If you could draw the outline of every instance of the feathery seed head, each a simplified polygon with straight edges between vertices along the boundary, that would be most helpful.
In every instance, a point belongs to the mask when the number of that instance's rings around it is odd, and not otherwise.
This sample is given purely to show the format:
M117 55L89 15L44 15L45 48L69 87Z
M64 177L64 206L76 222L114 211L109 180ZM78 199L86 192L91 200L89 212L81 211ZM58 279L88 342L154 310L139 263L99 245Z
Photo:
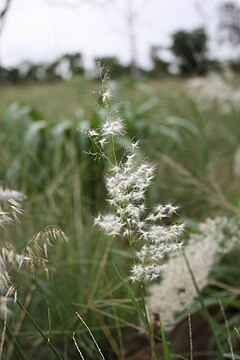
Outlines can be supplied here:
M131 145L125 148L120 161L118 161L115 151L114 138L124 134L124 122L109 109L108 104L112 94L103 78L102 102L106 112L106 120L102 122L98 130L92 130L89 134L94 143L97 145L102 158L107 160L110 165L109 170L109 174L105 178L105 184L108 196L107 201L112 210L112 213L100 214L94 221L94 225L98 226L105 232L107 236L127 238L134 254L135 242L139 241L143 243L142 248L133 255L136 261L131 271L131 277L132 281L152 281L161 275L164 268L164 262L167 255L172 251L178 250L183 245L179 240L183 232L184 225L171 225L165 226L161 223L164 218L169 218L177 211L178 207L171 204L161 205L156 206L152 211L147 214L145 201L146 193L154 177L155 167L146 161L139 162L137 158L136 150L139 146L139 141L132 141ZM112 140L113 162L104 151L104 146L110 138Z
M27 196L22 193L18 191L9 189L3 189L0 185L0 201L6 201L10 199L11 199L17 202L21 202L25 200L26 200Z
M4 320L12 315L12 310L9 309L8 304L10 300L11 302L11 298L6 296L0 296L0 318Z
M132 281L133 282L138 282L142 281L146 282L150 282L154 280L160 276L164 270L165 266L164 265L160 265L153 263L154 264L150 264L142 265L143 264L134 265L131 270L131 274L130 278Z
M109 214L101 215L101 214L96 218L94 220L94 224L95 226L99 226L106 234L106 235L114 237L121 234L124 224L121 219L121 218L117 216L114 214Z
M189 242L185 247L185 254L190 264L190 266L200 290L208 284L209 276L213 267L222 255L230 251L239 243L240 227L238 219L229 219L225 217L217 217L213 219L206 219L203 223L199 224L199 232L191 234ZM190 274L185 265L183 266L181 255L173 254L172 249L168 263L160 284L151 285L150 290L150 295L147 301L147 306L150 314L159 313L165 330L171 330L174 325L175 315L193 304L198 295ZM153 251L150 247L139 252L138 257L145 258L147 251ZM181 247L181 242L169 245L176 248ZM181 290L186 287L189 295L187 300L186 294Z
M109 102L112 98L113 96L112 92L110 88L107 88L102 94L102 100L103 104L105 104Z
M111 116L112 117L107 118L104 122L102 122L100 129L101 130L101 134L103 137L104 138L108 138L112 136L118 136L123 134L124 132L124 127L123 120L120 118L115 118Z
M90 129L87 133L88 136L90 137L94 137L99 136L99 133L94 129Z

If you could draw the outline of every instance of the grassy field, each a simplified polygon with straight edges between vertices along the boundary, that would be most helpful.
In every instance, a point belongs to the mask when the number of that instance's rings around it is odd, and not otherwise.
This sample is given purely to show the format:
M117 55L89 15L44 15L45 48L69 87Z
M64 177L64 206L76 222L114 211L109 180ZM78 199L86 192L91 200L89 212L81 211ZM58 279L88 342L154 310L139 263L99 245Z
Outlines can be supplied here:
M0 88L1 93L0 102L0 107L1 115L3 115L6 110L7 106L16 101L32 105L48 118L58 119L71 118L75 118L79 110L83 111L90 115L96 106L97 98L96 93L98 93L101 86L99 82L88 81L83 79L76 79L71 81L48 84L25 84L4 86ZM151 86L162 95L169 91L173 92L181 88L181 80L171 79L148 83ZM145 99L131 86L132 80L126 80L122 82L124 91L126 91L126 101L130 91L130 102L134 102Z
M143 335L140 307L142 306L141 285L126 283L133 260L126 239L113 241L92 225L94 216L106 208L106 189L103 180L109 168L102 159L94 161L88 153L96 150L90 140L83 132L91 128L100 127L106 116L105 108L99 106L101 83L78 79L67 82L48 84L37 84L0 87L0 105L1 185L5 188L15 189L27 195L24 205L25 212L18 224L5 227L1 234L2 246L9 241L20 254L39 231L50 225L55 225L62 229L68 238L68 242L54 240L48 251L48 277L44 266L37 268L34 276L24 267L19 271L12 269L11 276L18 291L19 306L11 302L10 307L15 315L9 317L2 351L2 359L58 359L74 359L81 356L74 343L73 333L85 359L138 359L171 358L167 352L168 344L173 358L178 354L190 358L188 340L185 347L179 346L177 339L190 339L187 327L188 312L192 312L193 351L200 353L203 359L239 358L239 260L239 244L220 255L211 270L209 283L200 289L188 309L176 309L175 327L166 332L170 342L159 341L160 331L156 330L155 343L157 355L153 354L154 336ZM240 113L228 92L225 98L212 98L207 92L205 100L199 97L199 90L188 90L186 81L179 79L164 79L160 81L135 81L127 80L111 84L113 95L110 110L125 120L126 132L115 143L116 158L120 159L123 148L131 146L132 139L141 141L137 157L140 162L146 159L156 166L155 177L147 193L146 204L149 209L156 203L164 204L170 202L179 205L178 218L187 224L184 236L186 243L193 233L198 233L198 224L210 217L224 216L237 223L235 231L224 228L219 236L239 240L238 221L240 194L239 188L240 170L239 148L240 132ZM75 312L80 314L91 330L103 353L99 352L87 328ZM239 91L236 79L231 91ZM48 338L57 350L58 356L49 345ZM29 315L33 317L44 336L38 330ZM224 100L229 107L223 111L222 106ZM164 342L164 355L159 355ZM204 330L205 336L199 329L199 323ZM222 346L215 342L216 338L220 339Z

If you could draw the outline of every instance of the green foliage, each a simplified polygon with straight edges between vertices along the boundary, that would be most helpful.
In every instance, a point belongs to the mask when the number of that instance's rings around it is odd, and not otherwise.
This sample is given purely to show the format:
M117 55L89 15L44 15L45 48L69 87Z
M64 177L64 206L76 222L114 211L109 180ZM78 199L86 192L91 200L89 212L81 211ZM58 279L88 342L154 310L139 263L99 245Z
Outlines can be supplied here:
M208 68L207 67L208 64L206 55L207 47L207 35L204 28L200 28L190 31L180 30L172 34L172 42L171 49L173 53L179 61L179 66L180 70L183 75L188 75L195 74L202 75L206 73Z
M94 149L82 131L98 126L105 116L104 110L94 105L93 96L89 97L89 89L97 89L99 84L75 82L46 87L34 87L29 89L22 87L12 89L15 98L28 99L32 106L15 101L1 117L0 128L1 159L0 174L3 184L25 192L29 198L26 204L26 213L17 228L10 227L1 234L1 241L12 239L18 250L22 250L31 236L46 226L53 223L61 226L69 238L69 244L62 244L49 250L49 281L40 269L34 279L26 269L22 271L18 297L46 336L50 336L53 345L64 359L75 359L78 355L72 340L72 334L76 331L76 338L86 359L98 359L99 355L86 330L74 313L79 312L93 333L103 353L110 358L122 359L131 347L130 337L138 337L139 324L137 320L137 311L141 313L141 289L135 289L137 296L128 293L127 276L130 265L130 256L124 242L115 245L92 229L92 215L102 208L104 199L104 177L106 169L100 160L93 161L87 152ZM183 83L173 78L161 81L144 84L127 81L114 88L115 106L127 122L124 144L118 142L116 151L120 151L133 137L140 142L142 151L138 154L141 159L148 157L152 163L158 165L157 180L149 194L148 203L173 201L181 205L180 214L194 221L220 213L231 215L238 211L239 195L239 178L233 172L233 161L240 138L239 114L233 111L229 114L222 114L214 106L202 112L186 93ZM238 347L233 328L239 328L239 256L230 259L225 258L215 269L213 275L217 282L204 290L202 295L205 306L213 319L216 314L211 310L219 307L217 299L221 299L228 319L230 331L234 339L234 345ZM12 358L51 358L52 351L23 311L13 305L14 321L10 321L5 356L10 351L12 342L14 346ZM165 358L170 358L174 342L169 334L162 333ZM217 335L226 342L226 325L220 322ZM10 97L7 87L0 101L2 110ZM73 116L80 102L87 112ZM200 314L202 308L197 301L190 312ZM186 311L178 318L186 324ZM215 341L210 342L211 351L216 351ZM229 348L224 349L229 357ZM158 327L157 338L161 335ZM202 351L208 352L207 345ZM189 337L185 330L184 338Z
M61 56L54 61L50 63L43 63L35 64L28 61L21 63L18 67L12 68L5 68L1 69L1 78L2 82L9 84L14 84L22 82L26 83L39 82L51 82L67 78L71 78L75 76L83 76L85 71L84 70L82 59L82 55L78 52L75 53L65 54Z

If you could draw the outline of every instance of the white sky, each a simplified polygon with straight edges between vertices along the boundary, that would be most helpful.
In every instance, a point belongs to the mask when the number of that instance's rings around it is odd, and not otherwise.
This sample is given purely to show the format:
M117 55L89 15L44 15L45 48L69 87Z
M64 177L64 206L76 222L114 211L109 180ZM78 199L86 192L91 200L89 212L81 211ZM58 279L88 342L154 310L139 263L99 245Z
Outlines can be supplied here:
M90 6L89 1L77 0L81 5L72 7L68 6L53 6L54 0L12 0L10 8L0 42L0 54L3 65L8 66L15 65L25 60L30 60L34 62L53 60L63 53L79 51L83 54L85 65L89 66L93 58L100 56L117 56L124 62L129 62L130 56L129 43L125 19L120 9L126 9L127 0L108 0L108 6ZM136 24L138 61L140 65L149 66L149 49L151 45L169 45L171 33L179 29L191 29L205 24L211 36L211 52L213 56L221 53L232 58L231 49L226 47L220 51L216 42L217 30L217 8L223 0L132 0L140 11ZM59 0L68 4L72 0ZM5 1L0 0L0 10ZM240 4L240 0L235 0L236 3Z

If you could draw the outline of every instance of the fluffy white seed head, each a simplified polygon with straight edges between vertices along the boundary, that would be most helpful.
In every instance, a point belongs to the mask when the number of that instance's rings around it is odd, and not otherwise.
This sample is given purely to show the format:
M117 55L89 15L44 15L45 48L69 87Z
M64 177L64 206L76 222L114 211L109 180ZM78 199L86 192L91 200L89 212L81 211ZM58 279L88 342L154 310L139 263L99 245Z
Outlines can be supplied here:
M24 201L26 199L26 195L18 191L9 189L3 189L0 185L0 201L6 201L11 199L19 203L20 202Z
M164 271L165 267L164 265L154 264L156 263L148 264L144 264L144 265L140 263L141 264L133 265L131 272L130 279L134 282L138 282L142 281L146 282L150 282L161 276L163 271Z
M100 128L102 137L104 138L108 138L112 136L114 137L117 136L122 135L124 132L124 127L123 120L120 118L109 117L103 122L102 123Z
M101 214L96 218L94 220L94 225L96 225L100 227L108 236L115 237L121 234L124 224L121 219L121 218L115 215L116 214L109 214L101 215Z
M111 90L103 77L103 89L101 93L102 104L106 115L106 119L101 124L97 130L92 129L88 132L88 136L92 139L99 151L101 157L108 160L109 165L109 172L105 179L105 184L107 192L107 202L112 211L106 214L101 214L95 218L94 224L102 229L107 236L122 238L127 238L134 254L134 247L139 248L136 243L141 244L141 247L134 256L135 263L132 268L130 277L132 281L151 281L161 276L164 266L165 258L171 251L175 251L183 245L180 239L184 230L184 224L176 224L170 225L170 220L168 219L168 226L163 224L164 218L170 218L177 211L178 207L171 204L161 205L155 206L151 212L147 208L145 200L147 191L154 177L155 167L146 161L138 161L136 150L139 146L139 141L133 141L124 149L122 157L118 160L115 151L114 138L124 134L125 126L123 120L117 115L115 110L111 111L109 101L112 95ZM110 159L105 151L105 146L110 140L114 143L112 143L113 156Z
M191 235L188 245L185 246L185 254L189 262L196 281L200 290L201 290L208 284L210 275L214 265L220 258L224 254L230 251L233 247L237 245L239 241L240 231L240 225L237 219L229 219L225 217L219 218L209 219L199 225L199 232ZM159 314L160 318L165 330L171 330L175 324L175 316L182 311L193 304L198 295L190 274L181 256L178 252L173 254L171 250L169 260L166 268L162 276L162 280L160 284L154 284L149 287L150 295L147 299L147 306L149 314ZM145 254L140 253L139 256L144 256ZM186 297L186 287L188 295Z
M107 104L112 98L113 96L112 92L110 88L107 88L102 94L102 100L103 104Z

